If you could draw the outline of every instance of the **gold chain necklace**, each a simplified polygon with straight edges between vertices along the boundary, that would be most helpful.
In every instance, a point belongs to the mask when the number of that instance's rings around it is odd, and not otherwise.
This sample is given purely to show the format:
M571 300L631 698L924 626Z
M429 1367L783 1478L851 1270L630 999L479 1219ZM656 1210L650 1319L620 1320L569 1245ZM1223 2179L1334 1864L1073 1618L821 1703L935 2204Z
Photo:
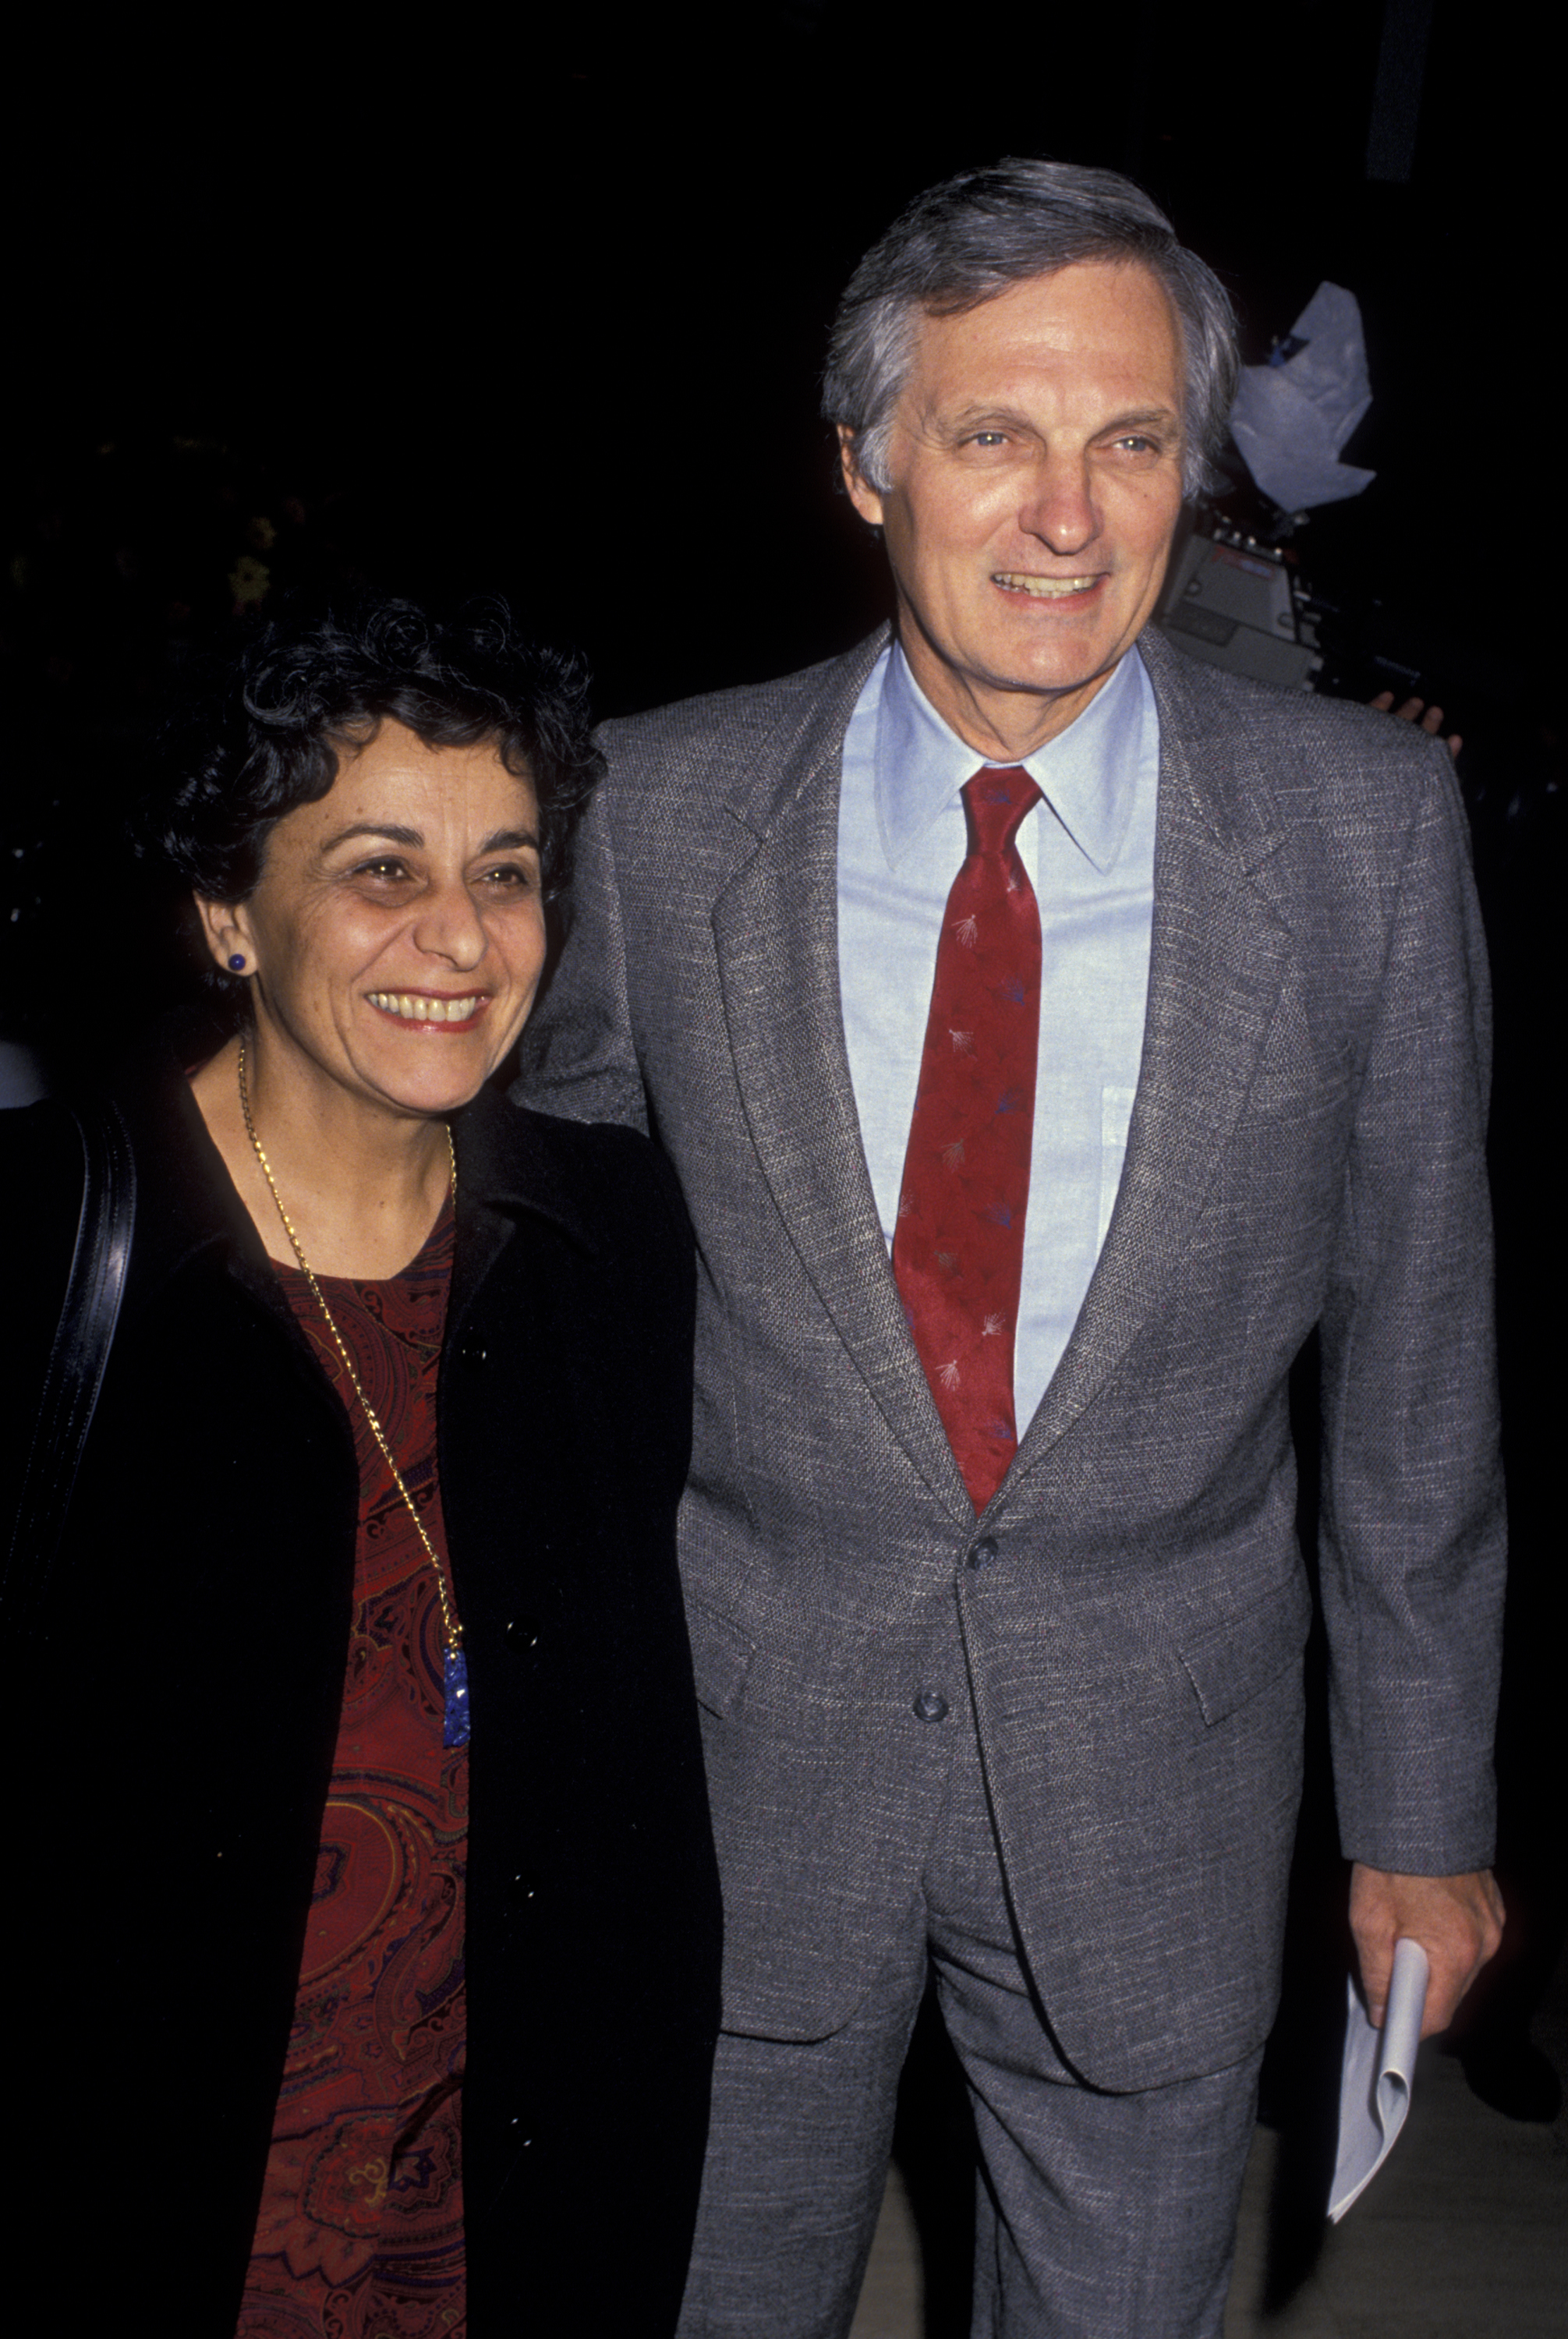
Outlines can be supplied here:
M445 1571L398 1466L380 1423L365 1393L347 1347L287 1211L254 1124L248 1091L244 1042L241 1040L238 1061L239 1094L245 1128L295 1256L327 1326L367 1420L429 1561L435 1580L442 1622L444 1651L444 1747L467 1744L469 1735L468 1692L466 1653ZM450 1191L455 1202L457 1178L455 1149L449 1126L446 1130L450 1167Z

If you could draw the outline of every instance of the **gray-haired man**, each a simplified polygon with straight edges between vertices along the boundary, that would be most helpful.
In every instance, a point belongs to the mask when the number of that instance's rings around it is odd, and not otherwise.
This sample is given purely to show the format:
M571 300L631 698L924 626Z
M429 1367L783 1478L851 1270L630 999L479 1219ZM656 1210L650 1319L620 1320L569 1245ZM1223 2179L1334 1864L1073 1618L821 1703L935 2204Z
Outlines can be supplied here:
M535 1030L529 1096L578 1115L646 1120L678 1167L699 1236L698 1419L683 1553L727 1907L726 1998L707 2184L682 2332L812 2339L846 2330L878 2209L900 2062L929 1971L969 2081L981 2147L977 2333L1217 2334L1260 2053L1272 2014L1299 1768L1307 1584L1296 1540L1286 1377L1315 1327L1322 1336L1325 1601L1332 1653L1337 1789L1363 1976L1376 2011L1398 1932L1421 1938L1434 1963L1428 2028L1440 2027L1498 1937L1490 1859L1490 1752L1502 1560L1483 1174L1485 981L1449 757L1437 744L1358 708L1287 699L1181 660L1148 630L1178 513L1228 410L1236 358L1225 294L1138 189L1109 174L1028 161L965 174L918 201L863 262L840 308L826 383L850 498L885 538L898 601L895 631L812 672L610 726L611 780L590 830L562 970Z

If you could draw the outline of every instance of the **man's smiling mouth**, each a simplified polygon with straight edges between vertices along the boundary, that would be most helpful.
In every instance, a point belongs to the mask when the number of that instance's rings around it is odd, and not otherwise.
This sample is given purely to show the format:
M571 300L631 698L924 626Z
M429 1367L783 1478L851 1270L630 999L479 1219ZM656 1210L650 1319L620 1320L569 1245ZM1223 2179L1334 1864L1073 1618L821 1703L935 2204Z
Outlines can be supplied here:
M1031 597L1058 599L1070 597L1088 592L1102 581L1101 575L1060 578L1014 572L994 572L991 580L1001 588L1024 594Z
M370 1003L381 1011L405 1021L430 1023L465 1023L470 1021L488 1002L488 993L478 993L449 998L416 994L380 992L367 994Z

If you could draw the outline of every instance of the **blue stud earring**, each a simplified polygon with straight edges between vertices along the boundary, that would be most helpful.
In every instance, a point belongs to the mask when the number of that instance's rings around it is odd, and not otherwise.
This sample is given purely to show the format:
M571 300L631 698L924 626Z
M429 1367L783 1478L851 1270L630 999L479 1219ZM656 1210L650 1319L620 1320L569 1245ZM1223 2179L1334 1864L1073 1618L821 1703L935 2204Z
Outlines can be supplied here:
M244 953L234 953L228 959L228 965L231 971L238 973L244 970L246 963Z

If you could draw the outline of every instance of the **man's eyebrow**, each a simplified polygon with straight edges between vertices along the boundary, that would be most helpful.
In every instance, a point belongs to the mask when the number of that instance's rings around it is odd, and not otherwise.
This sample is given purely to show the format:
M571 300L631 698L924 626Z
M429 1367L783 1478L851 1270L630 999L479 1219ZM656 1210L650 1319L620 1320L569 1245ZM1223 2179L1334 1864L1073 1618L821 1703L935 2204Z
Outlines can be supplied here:
M1179 429L1181 417L1175 411L1162 406L1131 411L1114 418L1105 425L1098 435L1117 434L1140 429Z
M1003 401L976 402L946 413L933 414L929 420L945 435L956 435L974 428L1016 424L1033 432L1037 426L1026 410ZM1179 429L1182 422L1178 411L1160 405L1126 411L1098 426L1092 435L1097 438L1138 429Z
M991 423L1028 423L1028 418L1022 410L1001 400L971 403L944 412L939 409L928 410L929 419L945 430L957 430Z

